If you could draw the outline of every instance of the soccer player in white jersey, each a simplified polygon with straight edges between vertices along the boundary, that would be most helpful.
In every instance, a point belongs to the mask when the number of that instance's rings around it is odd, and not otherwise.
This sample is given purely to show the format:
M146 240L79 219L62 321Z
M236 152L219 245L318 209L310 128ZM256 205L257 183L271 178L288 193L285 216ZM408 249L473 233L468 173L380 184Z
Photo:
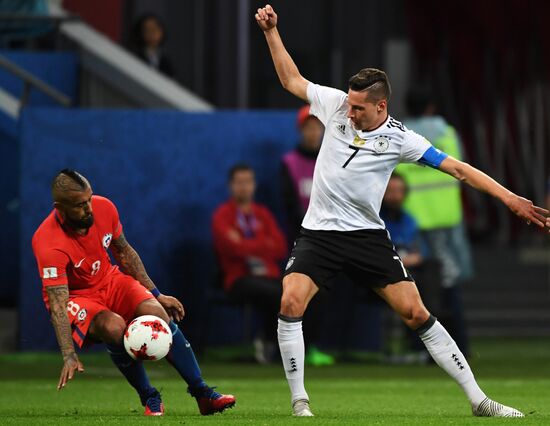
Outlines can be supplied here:
M437 150L423 137L405 128L401 123L389 116L387 108L391 90L386 74L382 71L370 68L364 69L350 79L348 93L311 83L302 76L284 46L277 29L277 16L271 5L258 9L255 17L266 38L277 73L283 87L294 95L311 104L311 113L319 118L326 128L315 170L310 204L286 268L278 325L278 338L284 368L291 392L293 414L297 416L312 416L304 383L304 347L302 331L302 317L309 302L321 287L328 287L336 273L345 272L357 285L369 285L396 311L410 328L416 330L434 359L462 388L469 400L474 416L523 417L522 412L489 399L479 387L466 360L449 334L424 306L415 284L395 250L379 214L381 201L391 173L399 162L418 162L445 172L481 191L487 192L501 201L523 220L541 227L550 227L549 212L506 189L484 173Z

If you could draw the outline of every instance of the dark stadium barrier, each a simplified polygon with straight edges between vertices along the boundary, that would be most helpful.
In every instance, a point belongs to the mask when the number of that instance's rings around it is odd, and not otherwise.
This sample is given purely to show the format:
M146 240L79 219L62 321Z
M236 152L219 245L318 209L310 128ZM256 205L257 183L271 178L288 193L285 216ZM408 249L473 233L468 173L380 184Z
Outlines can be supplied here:
M36 52L5 50L0 49L0 54L6 57L7 59L64 94L74 101L76 99L78 87L78 60L77 55L73 52ZM23 93L24 87L23 81L19 78L6 70L0 68L0 87L19 99ZM33 106L57 106L55 101L43 93L35 89L31 89L27 104Z
M19 147L16 135L2 127L2 115L0 112L0 158L2 162L0 169L0 220L2 226L2 238L0 238L0 266L3 272L3 278L0 282L0 306L14 307L17 302L17 290L19 283L19 264L17 255L20 245L18 228L19 214L19 190L18 186L19 166ZM8 121L8 117L3 117Z
M4 277L0 284L0 306L13 307L17 302L17 291L13 290L19 286L19 264L18 257L13 253L19 251L20 243L18 230L19 210L19 189L18 185L19 167L19 146L18 142L19 122L6 114L0 108L0 157L1 161L0 174L0 222L3 228L2 237L0 241L0 264ZM12 62L67 96L72 100L76 100L78 69L77 58L74 52L36 52L5 50L0 50L0 54ZM19 100L24 93L24 85L22 80L13 74L0 67L0 88ZM57 106L54 100L35 89L31 89L26 100L26 105L35 106Z

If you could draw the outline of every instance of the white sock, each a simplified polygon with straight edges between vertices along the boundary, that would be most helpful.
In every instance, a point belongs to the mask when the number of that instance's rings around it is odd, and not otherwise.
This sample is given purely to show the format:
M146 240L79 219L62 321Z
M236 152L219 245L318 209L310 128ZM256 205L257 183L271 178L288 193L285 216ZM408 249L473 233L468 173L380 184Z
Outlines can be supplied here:
M304 399L309 400L304 384L304 365L305 351L301 320L290 321L278 318L278 339L281 356L286 376L291 392L291 400L293 404L296 400Z
M428 351L439 366L443 369L461 386L474 408L478 406L486 397L484 393L479 387L471 370L465 358L452 338L441 324L436 321L429 329L419 333L420 337L424 343Z

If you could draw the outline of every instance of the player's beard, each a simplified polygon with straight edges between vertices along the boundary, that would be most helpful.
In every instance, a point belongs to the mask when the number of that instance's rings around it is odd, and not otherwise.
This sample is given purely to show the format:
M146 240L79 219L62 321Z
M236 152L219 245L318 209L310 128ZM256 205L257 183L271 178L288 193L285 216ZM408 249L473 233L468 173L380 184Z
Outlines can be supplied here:
M76 220L68 218L67 218L65 223L69 226L74 229L88 229L92 226L94 222L94 218L93 214L88 215L90 216Z

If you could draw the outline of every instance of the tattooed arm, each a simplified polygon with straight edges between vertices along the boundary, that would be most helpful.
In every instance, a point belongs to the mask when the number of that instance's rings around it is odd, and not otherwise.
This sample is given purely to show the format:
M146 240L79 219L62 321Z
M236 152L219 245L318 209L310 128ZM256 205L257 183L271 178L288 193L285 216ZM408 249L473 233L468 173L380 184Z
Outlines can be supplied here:
M118 238L113 240L110 247L113 255L116 261L125 273L131 276L150 291L156 288L156 286L146 272L144 265L140 257L133 247L128 243L123 232Z
M128 243L123 232L118 238L113 240L110 246L113 256L124 272L131 276L147 289L151 291L157 288L146 272L144 265L139 255L133 247ZM184 318L184 311L183 306L176 298L161 294L156 297L157 299L171 317L179 321Z
M67 285L46 286L50 310L51 319L57 338L64 362L57 388L61 389L73 378L75 371L84 372L82 363L80 362L76 353L72 339L71 326L67 314L67 305L69 298L69 293Z

